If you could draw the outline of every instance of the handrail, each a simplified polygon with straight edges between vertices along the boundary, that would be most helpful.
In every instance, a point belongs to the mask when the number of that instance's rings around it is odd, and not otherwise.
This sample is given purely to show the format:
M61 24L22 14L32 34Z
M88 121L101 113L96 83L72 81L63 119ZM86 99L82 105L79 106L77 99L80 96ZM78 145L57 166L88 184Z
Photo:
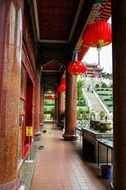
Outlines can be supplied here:
M83 94L85 98L85 100L89 108L89 111L92 111L93 108L89 100L89 99L86 94L83 88Z
M93 88L93 92L100 103L104 109L107 114L108 117L110 117L110 114L107 108L101 100L95 90Z
M106 113L108 118L111 119L111 117L112 117L107 108L101 100L98 95L93 88L92 91L95 97L96 97L100 104L103 108L103 109ZM93 108L92 104L91 104L89 99L85 92L84 88L83 90L83 94L85 98L85 100L89 108L89 111L92 111L93 109Z

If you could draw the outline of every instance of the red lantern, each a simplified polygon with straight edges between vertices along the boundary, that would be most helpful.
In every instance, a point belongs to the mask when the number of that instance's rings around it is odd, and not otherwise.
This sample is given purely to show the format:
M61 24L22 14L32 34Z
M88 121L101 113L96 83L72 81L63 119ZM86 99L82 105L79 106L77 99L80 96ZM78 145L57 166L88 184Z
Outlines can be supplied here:
M95 47L100 48L107 45L111 43L112 39L112 37L111 24L107 22L103 21L96 21L98 22L94 22L88 25L87 26L82 35L83 43L88 46L91 47Z
M66 85L66 77L63 77L61 80L61 84Z
M45 97L47 98L45 99L52 100L53 98L53 96L49 95Z
M71 75L72 74L76 75L84 73L86 71L86 67L82 62L78 61L72 61L68 66L68 71Z
M58 91L57 91L54 96L56 99L58 96Z
M61 93L65 91L66 90L66 86L62 84L58 87L58 91Z

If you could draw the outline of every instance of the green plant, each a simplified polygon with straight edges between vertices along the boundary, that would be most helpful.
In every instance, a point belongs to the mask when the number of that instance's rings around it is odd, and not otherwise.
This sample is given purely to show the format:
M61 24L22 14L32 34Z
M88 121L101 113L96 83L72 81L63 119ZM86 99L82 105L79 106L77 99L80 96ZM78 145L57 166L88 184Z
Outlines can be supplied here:
M83 106L81 107L77 107L77 118L80 119L86 119L88 116L88 111L89 113L88 108L87 106Z
M54 118L55 114L55 111L53 107L50 112L52 118Z
M100 119L100 121L101 119L102 121L105 116L106 115L104 111L102 111L99 113Z
M87 110L86 112L85 110L82 114L82 119L85 120L86 120L86 119L88 116Z
M90 115L90 119L95 119L95 113L96 112L92 111L88 114Z
M95 88L99 88L99 84L97 84L96 83Z
M77 102L78 107L79 106L85 106L85 100L83 99L79 100Z
M83 98L83 92L84 80L80 79L82 80L78 80L77 83L77 96L79 100L82 96Z
M101 86L102 88L106 88L107 86L107 84L103 82L102 82Z

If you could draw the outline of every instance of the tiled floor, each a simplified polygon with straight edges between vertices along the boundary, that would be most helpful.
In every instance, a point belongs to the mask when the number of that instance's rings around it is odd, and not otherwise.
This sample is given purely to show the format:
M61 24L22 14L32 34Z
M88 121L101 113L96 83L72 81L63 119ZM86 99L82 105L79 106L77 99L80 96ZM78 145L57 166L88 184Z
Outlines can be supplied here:
M100 174L100 170L94 162L94 164L87 162L82 159L81 143L80 139L75 142L68 141L64 141L62 138L62 131L60 130L54 129L54 126L46 124L44 127L47 131L46 133L42 133L41 139L41 143L46 148L42 150L38 150L37 155L35 168L33 177L32 179L31 190L105 190L110 188L108 187L110 182L105 180L101 179Z

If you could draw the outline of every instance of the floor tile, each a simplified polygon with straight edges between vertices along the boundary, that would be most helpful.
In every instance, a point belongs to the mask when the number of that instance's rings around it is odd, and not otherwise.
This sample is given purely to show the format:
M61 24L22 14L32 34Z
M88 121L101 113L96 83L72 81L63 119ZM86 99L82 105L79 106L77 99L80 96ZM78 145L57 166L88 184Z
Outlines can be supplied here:
M101 179L98 175L98 170L96 163L87 163L89 162L83 160L82 157L82 152L81 150L82 146L81 141L73 142L68 141L64 141L62 137L62 131L55 128L51 124L48 124L44 125L44 129L46 129L47 133L42 133L41 140L40 144L41 143L45 148L44 150L38 150L37 155L35 168L33 177L32 179L31 190L86 190L105 190L106 188L107 183L106 181Z

